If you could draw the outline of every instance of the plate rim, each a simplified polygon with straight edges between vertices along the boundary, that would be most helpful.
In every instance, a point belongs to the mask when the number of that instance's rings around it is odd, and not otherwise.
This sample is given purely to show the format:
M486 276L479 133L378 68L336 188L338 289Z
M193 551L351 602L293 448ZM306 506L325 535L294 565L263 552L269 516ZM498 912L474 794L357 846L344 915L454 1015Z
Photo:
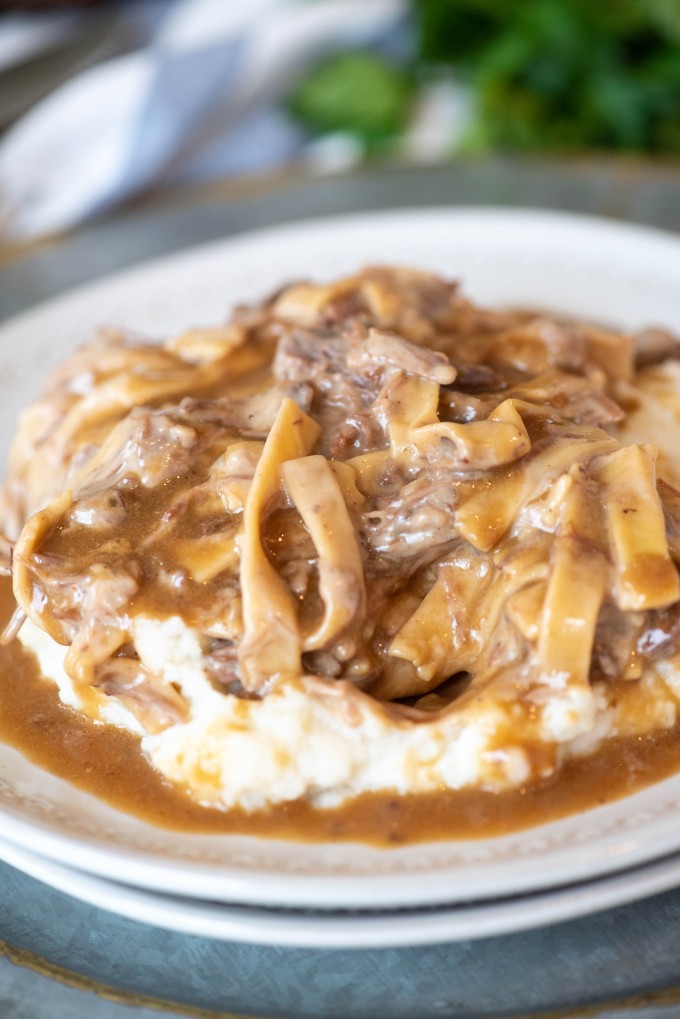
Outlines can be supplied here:
M564 923L655 896L680 885L680 853L599 879L502 899L409 910L324 915L322 911L291 912L161 894L88 874L0 839L0 859L3 863L56 890L89 905L141 923L181 933L221 941L250 943L277 947L358 950L413 947L483 939L519 933Z
M12 333L33 329L47 316L58 315L86 300L120 291L134 281L136 286L171 269L175 271L199 258L211 262L222 254L274 242L280 244L293 235L312 235L339 229L347 233L356 228L389 223L439 223L442 219L484 223L501 223L506 227L530 223L533 227L605 236L666 250L677 257L680 252L679 236L639 224L617 222L583 214L511 207L465 206L437 206L331 216L269 227L190 247L104 276L51 299L0 323L0 344ZM347 900L347 895L359 884L363 901L368 893L372 904L384 906L395 901L391 881L403 882L403 873L380 882L386 875L286 874L281 889L258 887L263 874L270 878L272 872L251 870L220 877L220 894L228 899L238 895L242 901L290 904L291 885L295 887L296 904L320 906L324 903ZM215 893L215 875L212 871L199 877L194 864L141 861L133 851L113 851L91 844L85 849L91 856L83 863L81 852L81 870L94 873L117 860L119 874L132 884L135 871L139 886L161 889L190 874L206 894ZM46 830L34 821L14 817L14 844L27 845L39 830L43 843L50 845L53 858L66 862L73 857L75 837ZM650 849L617 853L616 846L609 845L610 853L596 862L590 859L590 875L597 876L650 859ZM409 876L410 891L401 891L398 906L442 902L441 890L427 887L420 874ZM547 886L533 871L531 860L525 860L525 878L512 886L515 891ZM651 858L669 850L670 842L660 840ZM546 827L541 826L524 832L528 840ZM488 898L498 893L498 886L490 881ZM329 880L337 887L331 896L328 891ZM9 817L6 808L0 807L0 816ZM573 845L562 856L573 856ZM672 846L680 846L679 833ZM581 860L589 856L584 849ZM400 850L377 851L394 853Z
M545 209L534 207L471 204L467 205L436 205L423 207L413 206L344 214L338 214L301 219L239 232L220 239L190 245L160 256L143 260L128 267L103 274L85 283L66 290L6 318L0 318L0 342L5 331L31 324L33 318L56 311L101 289L103 293L147 274L155 275L158 270L171 269L198 256L209 257L231 247L279 240L289 234L336 227L346 229L372 221L379 224L398 218L406 220L432 220L435 224L442 216L459 219L501 220L506 226L514 220L528 222L537 226L595 230L613 236L618 233L622 238L636 235L639 241L676 248L680 241L680 235L654 226L568 210Z

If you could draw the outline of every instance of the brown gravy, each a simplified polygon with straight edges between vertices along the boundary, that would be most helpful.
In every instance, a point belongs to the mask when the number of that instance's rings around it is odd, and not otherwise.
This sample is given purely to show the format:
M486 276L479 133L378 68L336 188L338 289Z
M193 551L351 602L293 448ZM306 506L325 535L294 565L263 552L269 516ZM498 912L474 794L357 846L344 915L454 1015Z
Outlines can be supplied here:
M138 738L121 728L94 724L60 702L54 683L41 679L33 656L16 642L0 650L0 740L17 748L34 763L125 812L165 829L210 833L237 833L311 841L354 840L381 845L394 845L429 840L500 835L591 808L622 797L680 770L680 727L647 737L612 740L596 755L567 762L557 776L502 795L471 790L414 795L365 794L337 809L315 809L302 800L252 814L239 809L224 811L199 806L152 767L140 751ZM3 618L11 611L12 599L8 581L1 581L0 598Z

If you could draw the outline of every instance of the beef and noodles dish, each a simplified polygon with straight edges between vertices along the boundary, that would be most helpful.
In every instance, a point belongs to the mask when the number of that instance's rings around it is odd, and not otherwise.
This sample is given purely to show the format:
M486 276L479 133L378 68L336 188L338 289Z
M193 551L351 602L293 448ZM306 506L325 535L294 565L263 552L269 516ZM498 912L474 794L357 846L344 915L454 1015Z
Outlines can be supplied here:
M105 331L54 372L39 402L24 412L12 450L2 506L16 607L3 638L25 661L35 655L46 686L78 715L136 734L143 754L166 780L203 807L255 817L293 802L321 815L371 795L393 804L423 796L432 808L454 790L474 799L521 794L582 762L643 741L675 746L680 684L680 470L680 346L672 335L652 329L634 336L532 311L492 311L472 305L455 283L405 269L372 268L332 284L293 283L258 306L239 307L227 325L194 329L157 345L125 332Z

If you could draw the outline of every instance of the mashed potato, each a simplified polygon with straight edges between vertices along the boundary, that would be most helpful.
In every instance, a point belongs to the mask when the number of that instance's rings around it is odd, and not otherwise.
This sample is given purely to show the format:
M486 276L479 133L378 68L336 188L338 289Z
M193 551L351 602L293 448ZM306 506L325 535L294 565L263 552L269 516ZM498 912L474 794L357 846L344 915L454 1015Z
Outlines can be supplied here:
M330 285L294 284L257 307L239 308L227 326L192 331L158 345L106 332L55 373L40 402L23 413L3 498L5 527L14 539L13 574L18 610L11 625L67 702L92 718L136 731L152 764L203 804L251 809L303 797L325 807L367 791L425 792L472 787L501 791L553 773L571 755L593 752L608 737L653 732L676 724L680 644L680 494L675 490L680 382L672 336L637 338L527 312L501 313L474 307L452 283L407 270L373 269Z

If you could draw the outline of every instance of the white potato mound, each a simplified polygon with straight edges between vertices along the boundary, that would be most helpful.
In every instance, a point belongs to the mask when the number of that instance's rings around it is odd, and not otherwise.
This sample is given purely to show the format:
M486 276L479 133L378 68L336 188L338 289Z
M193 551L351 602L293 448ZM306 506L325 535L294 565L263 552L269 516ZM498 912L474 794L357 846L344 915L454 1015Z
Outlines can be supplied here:
M14 540L12 571L18 608L11 626L67 703L96 721L130 729L155 767L204 805L252 810L303 798L323 808L372 792L422 793L472 788L502 792L558 772L568 758L595 752L607 739L650 734L676 726L680 691L680 433L680 372L675 339L657 330L635 337L527 312L497 312L472 306L454 284L414 271L377 268L329 285L296 284L215 329L198 329L159 344L109 332L57 371L41 398L21 419L4 493L3 527Z
M278 687L262 701L245 700L216 691L205 673L200 639L177 617L159 621L139 616L135 628L135 644L146 667L178 686L190 705L190 720L147 736L137 720L116 698L102 698L101 718L144 736L142 746L155 766L168 778L183 785L203 804L252 809L307 796L320 806L334 806L361 793L393 790L404 794L471 787L499 790L517 787L534 776L522 743L497 738L511 727L512 713L501 703L489 701L458 716L446 715L411 725L391 719L364 697L349 708L342 698L313 677L301 677ZM562 757L594 752L603 740L614 735L640 735L675 725L680 685L677 669L658 669L646 675L636 697L610 704L604 684L581 690L556 690L542 712L541 733L546 745L557 745ZM57 682L62 700L74 708L84 707L62 665L66 650L29 621L21 630L21 642L37 654L43 674Z

